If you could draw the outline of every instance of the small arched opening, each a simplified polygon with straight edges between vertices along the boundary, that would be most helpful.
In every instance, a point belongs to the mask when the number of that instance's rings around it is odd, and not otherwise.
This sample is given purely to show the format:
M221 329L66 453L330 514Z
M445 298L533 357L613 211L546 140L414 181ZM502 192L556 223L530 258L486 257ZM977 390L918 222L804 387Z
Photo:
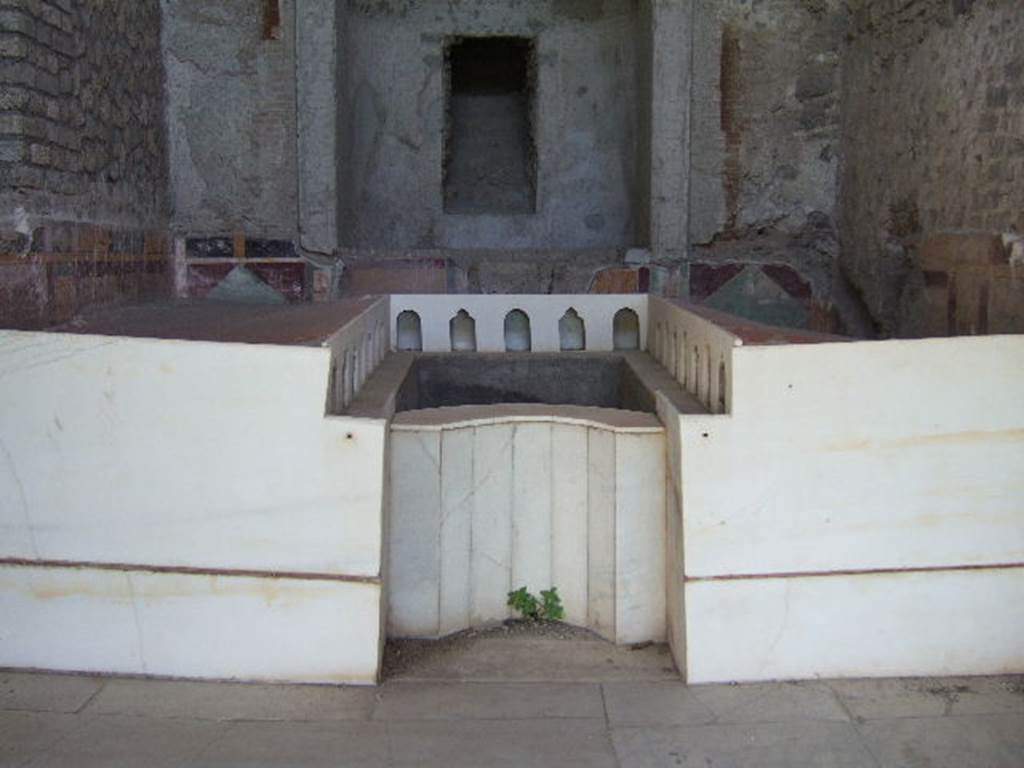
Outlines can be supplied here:
M727 376L725 362L723 361L719 363L718 380L717 413L726 413L727 409Z
M504 325L505 348L507 352L529 352L532 348L531 326L529 317L523 310L515 309L506 314Z
M451 351L456 352L475 352L477 348L475 320L465 309L460 309L450 321L450 335Z
M706 363L705 386L703 402L709 410L713 410L713 396L712 392L713 382L713 364L710 346L708 346L706 352Z
M640 348L640 332L639 319L636 312L628 308L623 308L616 313L613 320L613 349L618 350L635 350Z
M692 352L692 370L693 374L689 383L689 391L700 400L703 383L701 380L701 356L699 347L695 345Z
M398 315L396 322L396 344L398 351L422 351L422 333L420 316L415 311L405 310Z
M582 351L586 349L586 338L585 323L574 308L570 307L559 321L559 328L560 350L565 351Z

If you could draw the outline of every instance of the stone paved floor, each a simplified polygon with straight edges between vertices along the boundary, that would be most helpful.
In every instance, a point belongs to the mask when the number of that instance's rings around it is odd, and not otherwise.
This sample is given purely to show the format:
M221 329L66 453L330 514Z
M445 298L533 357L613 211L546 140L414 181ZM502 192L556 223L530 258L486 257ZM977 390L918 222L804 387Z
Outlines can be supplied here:
M664 651L655 647L634 654L605 646L604 655L589 641L561 641L557 650L532 641L472 648L444 664L435 659L376 689L183 682L0 672L0 766L278 767L393 766L682 766L688 768L791 768L795 767L1024 768L1024 681L1023 677L828 681L747 685L686 686L666 672Z

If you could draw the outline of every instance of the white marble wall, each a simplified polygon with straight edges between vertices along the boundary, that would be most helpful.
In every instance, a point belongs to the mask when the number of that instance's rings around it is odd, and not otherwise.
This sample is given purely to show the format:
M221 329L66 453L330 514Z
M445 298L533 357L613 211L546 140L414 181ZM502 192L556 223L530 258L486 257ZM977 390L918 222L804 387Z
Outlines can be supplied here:
M386 422L325 415L332 350L324 348L194 342L42 333L0 332L0 612L9 631L0 632L0 665L142 674L372 683L377 673Z
M377 584L325 579L287 578L230 574L217 575L136 570L37 566L0 566L0 611L5 626L0 639L1 666L179 677L323 683L372 684L376 681L379 647L380 590Z
M737 347L732 354L732 407L728 416L683 416L679 418L684 596L674 598L685 615L685 668L691 682L847 676L982 674L1024 670L1024 400L1019 395L1024 362L1024 336L988 337Z
M388 635L403 637L433 637L508 618L507 592L525 585L533 594L556 585L564 602L568 622L590 627L621 644L665 638L664 533L664 433L656 422L641 430L617 430L596 424L561 423L557 419L533 423L494 420L451 428L391 428L391 515L385 583L389 598Z

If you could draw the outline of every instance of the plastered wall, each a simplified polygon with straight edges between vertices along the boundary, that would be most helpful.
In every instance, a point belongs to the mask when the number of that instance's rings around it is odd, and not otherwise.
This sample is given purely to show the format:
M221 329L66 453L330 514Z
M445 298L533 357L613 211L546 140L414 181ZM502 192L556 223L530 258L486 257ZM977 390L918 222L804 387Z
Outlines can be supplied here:
M240 231L254 237L295 239L298 227L296 121L295 15L293 2L281 3L277 36L264 39L263 3L234 0L212 3L201 0L163 0L163 56L166 70L167 118L171 166L170 191L173 202L172 226L175 232L193 236L214 236Z
M634 99L635 37L632 3L617 1L598 3L540 2L525 6L487 0L454 3L350 2L346 29L343 98L348 107L346 130L351 146L345 179L342 239L347 245L376 248L568 248L632 245L636 240L634 208L636 103ZM442 180L445 109L443 48L446 38L453 35L535 37L537 48L537 94L535 136L537 152L537 213L520 215L446 215L443 211Z

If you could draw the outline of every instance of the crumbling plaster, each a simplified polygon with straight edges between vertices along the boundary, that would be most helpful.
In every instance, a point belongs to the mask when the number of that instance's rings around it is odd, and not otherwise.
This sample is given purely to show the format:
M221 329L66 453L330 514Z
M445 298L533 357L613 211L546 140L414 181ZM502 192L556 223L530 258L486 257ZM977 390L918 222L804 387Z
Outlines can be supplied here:
M524 4L476 0L451 3L301 1L283 3L281 39L261 42L258 12L237 0L211 7L196 0L164 0L176 227L183 229L262 228L277 236L300 227L311 251L331 252L336 245L366 248L577 248L650 246L660 258L681 259L695 245L771 231L799 232L810 214L832 218L835 202L838 63L845 18L840 0L745 2L655 0ZM441 198L444 109L443 44L454 34L536 36L539 50L539 212L530 216L445 216Z
M172 227L181 234L217 234L242 231L261 237L293 238L298 227L294 38L294 13L282 13L280 39L262 40L263 25L258 6L247 0L222 0L214 4L203 0L163 0L163 45L167 82L169 144L173 206Z
M782 0L708 2L697 0L694 5L693 83L690 140L690 257L704 262L791 263L812 284L815 297L830 297L836 291L834 264L839 250L835 226L838 172L840 64L846 23L845 3L840 0L805 2Z

